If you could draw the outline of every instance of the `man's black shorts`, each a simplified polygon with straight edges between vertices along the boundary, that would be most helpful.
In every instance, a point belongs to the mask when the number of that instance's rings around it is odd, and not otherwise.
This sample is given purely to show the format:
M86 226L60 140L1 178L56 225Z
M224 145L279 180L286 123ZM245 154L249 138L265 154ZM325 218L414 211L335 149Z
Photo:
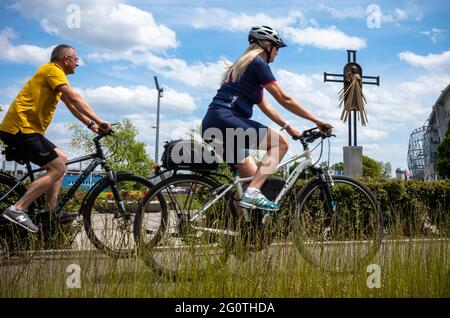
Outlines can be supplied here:
M7 145L16 148L19 156L21 160L29 161L41 167L44 166L58 157L58 155L54 149L57 148L55 145L42 135L37 133L25 134L18 133L14 135L0 130L0 139Z

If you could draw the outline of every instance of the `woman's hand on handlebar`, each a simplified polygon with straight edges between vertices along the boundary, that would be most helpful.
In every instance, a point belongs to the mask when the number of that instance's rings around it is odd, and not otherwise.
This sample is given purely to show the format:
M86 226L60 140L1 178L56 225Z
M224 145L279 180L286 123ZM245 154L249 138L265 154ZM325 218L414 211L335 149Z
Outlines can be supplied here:
M294 127L290 125L286 128L286 132L295 139L297 139L302 135L300 131L294 128Z
M318 128L319 128L321 132L327 134L325 135L331 136L332 132L334 127L330 124L322 121L317 121L316 124Z

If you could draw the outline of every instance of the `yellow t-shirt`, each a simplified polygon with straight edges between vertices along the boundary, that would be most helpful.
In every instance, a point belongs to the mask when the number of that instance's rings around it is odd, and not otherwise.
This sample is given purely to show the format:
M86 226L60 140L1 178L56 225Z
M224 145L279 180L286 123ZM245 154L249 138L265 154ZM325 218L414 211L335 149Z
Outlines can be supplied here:
M26 83L9 108L0 126L0 130L14 134L20 132L24 134L37 133L44 134L54 115L58 101L60 100L62 93L55 90L57 86L68 83L65 73L60 66L51 62L41 66L31 79Z

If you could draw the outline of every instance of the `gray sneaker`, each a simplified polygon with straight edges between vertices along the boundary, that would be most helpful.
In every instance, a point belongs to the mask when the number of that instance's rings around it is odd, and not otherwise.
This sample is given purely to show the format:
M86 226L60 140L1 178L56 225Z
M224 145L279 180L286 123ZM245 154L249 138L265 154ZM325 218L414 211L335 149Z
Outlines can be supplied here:
M9 207L3 212L2 216L6 219L23 227L32 233L37 233L40 229L34 224L26 213L22 211L18 211L14 208L13 207Z

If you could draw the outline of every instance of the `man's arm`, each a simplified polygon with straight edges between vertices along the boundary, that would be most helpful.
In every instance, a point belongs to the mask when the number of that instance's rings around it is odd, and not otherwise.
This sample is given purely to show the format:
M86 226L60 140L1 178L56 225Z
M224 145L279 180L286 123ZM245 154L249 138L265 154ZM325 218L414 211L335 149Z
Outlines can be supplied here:
M99 127L96 123L80 112L71 104L65 96L61 96L61 99L74 116L76 117L95 133L99 133Z
M88 125L91 123L91 119L84 115L75 108L66 97L67 96L62 95L61 98L61 99L65 104L72 114L87 126Z
M97 125L106 124L107 128L102 129L109 131L111 126L108 122L102 120L93 110L84 98L79 94L73 90L69 84L65 84L57 87L56 90L62 93L62 97L61 98L66 105L73 114L84 123L88 125L92 119Z

